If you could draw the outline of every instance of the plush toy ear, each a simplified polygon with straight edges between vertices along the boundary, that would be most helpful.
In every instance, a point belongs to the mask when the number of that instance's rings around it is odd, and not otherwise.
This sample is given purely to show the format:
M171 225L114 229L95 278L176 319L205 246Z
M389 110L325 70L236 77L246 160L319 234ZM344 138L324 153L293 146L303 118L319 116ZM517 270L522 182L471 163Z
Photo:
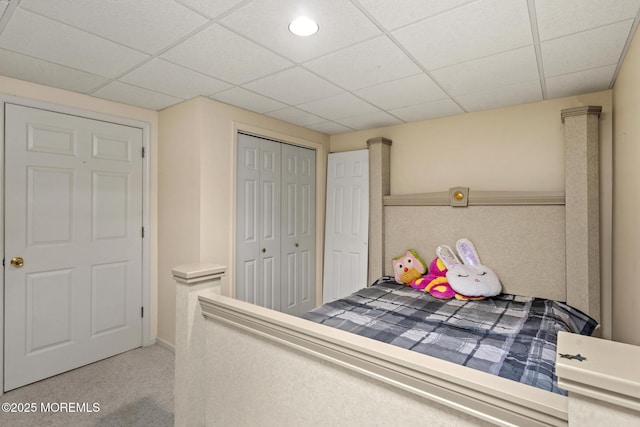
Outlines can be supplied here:
M462 263L460 261L457 257L453 251L452 248L447 245L441 245L436 248L436 253L438 257L449 271L453 267Z
M479 257L478 253L475 247L471 241L465 238L457 240L456 249L461 259L464 264L472 266L476 266L482 264Z

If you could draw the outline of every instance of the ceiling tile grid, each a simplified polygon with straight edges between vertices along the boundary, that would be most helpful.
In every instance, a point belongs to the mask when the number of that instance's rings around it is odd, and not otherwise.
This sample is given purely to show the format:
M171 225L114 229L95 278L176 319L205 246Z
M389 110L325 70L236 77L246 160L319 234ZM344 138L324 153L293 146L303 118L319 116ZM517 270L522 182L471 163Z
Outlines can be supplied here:
M638 25L640 0L411 0L392 2L385 0L60 0L0 0L0 74L137 106L159 110L200 95L328 134L385 126L610 89ZM298 15L309 15L318 21L319 33L306 37L295 36L288 31L288 23Z

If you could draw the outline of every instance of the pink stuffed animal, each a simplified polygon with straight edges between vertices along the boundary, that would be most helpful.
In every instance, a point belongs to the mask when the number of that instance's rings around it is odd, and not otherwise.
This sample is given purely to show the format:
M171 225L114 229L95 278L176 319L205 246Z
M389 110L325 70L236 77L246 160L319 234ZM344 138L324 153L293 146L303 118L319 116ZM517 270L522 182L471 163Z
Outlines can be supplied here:
M446 276L447 270L445 266L437 256L430 264L429 270L429 274L422 279L425 283L424 291L439 299L450 299L455 296L455 292L450 286Z

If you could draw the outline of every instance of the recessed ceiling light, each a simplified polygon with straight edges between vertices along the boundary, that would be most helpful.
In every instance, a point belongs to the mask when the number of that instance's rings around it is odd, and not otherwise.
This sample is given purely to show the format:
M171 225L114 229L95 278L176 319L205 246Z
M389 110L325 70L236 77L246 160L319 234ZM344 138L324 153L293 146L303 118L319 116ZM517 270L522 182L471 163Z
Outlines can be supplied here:
M317 23L308 17L303 16L297 18L290 23L288 28L290 32L296 35L301 36L307 36L315 34L318 31L319 27Z

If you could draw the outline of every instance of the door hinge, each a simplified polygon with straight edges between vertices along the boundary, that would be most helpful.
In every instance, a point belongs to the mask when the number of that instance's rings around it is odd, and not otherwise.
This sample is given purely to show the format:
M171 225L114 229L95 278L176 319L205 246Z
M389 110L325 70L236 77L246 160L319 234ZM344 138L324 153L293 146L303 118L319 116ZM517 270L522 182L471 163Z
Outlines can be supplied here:
M145 147L143 146L141 150L142 154L142 158L145 158Z
M141 307L141 318L145 317L144 316L144 307Z
M141 237L144 238L144 227L141 227Z

